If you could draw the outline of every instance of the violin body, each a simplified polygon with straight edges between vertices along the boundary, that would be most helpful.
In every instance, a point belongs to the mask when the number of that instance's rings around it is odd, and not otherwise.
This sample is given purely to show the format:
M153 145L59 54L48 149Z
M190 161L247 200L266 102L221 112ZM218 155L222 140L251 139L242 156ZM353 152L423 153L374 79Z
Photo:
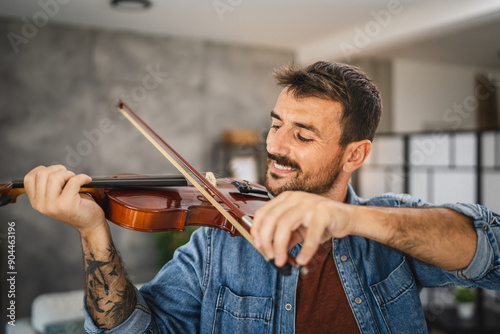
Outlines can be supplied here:
M104 210L108 220L122 227L138 231L150 232L169 231L184 231L185 226L206 226L219 228L226 231L232 235L240 235L233 225L211 204L200 193L195 187L191 186L184 187L168 187L157 189L131 190L105 190L104 202L99 203ZM270 198L260 195L242 194L228 179L219 179L217 189L230 200L243 212L249 215L253 215L255 211L267 202ZM240 220L223 202L219 202L235 219ZM255 187L265 188L255 185L251 185ZM95 199L99 201L100 195Z

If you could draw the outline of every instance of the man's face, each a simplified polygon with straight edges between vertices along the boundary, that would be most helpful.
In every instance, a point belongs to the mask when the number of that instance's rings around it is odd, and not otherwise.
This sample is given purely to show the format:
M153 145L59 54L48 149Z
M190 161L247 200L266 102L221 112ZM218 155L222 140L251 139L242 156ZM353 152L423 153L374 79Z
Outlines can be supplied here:
M267 139L267 145L268 157L267 161L266 186L269 192L275 196L286 190L300 190L325 195L332 191L336 179L342 168L342 158L344 151L338 144L341 134L341 130L339 122L342 111L341 103L311 97L296 99L285 88L280 95L274 109L271 113L272 124Z

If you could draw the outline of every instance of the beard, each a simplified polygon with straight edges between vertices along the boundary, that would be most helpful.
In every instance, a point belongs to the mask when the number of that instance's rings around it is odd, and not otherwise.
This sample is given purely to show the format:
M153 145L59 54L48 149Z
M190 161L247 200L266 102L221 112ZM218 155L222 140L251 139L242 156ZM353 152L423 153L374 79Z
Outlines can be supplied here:
M265 185L268 191L275 197L285 191L303 191L320 195L322 195L330 191L333 187L342 168L340 164L343 154L343 150L335 159L332 164L322 168L318 171L311 173L304 172L296 162L285 156L277 156L268 153L267 166ZM275 162L280 165L287 166L293 168L296 174L285 184L275 188L271 188L271 181L283 179L284 177L272 172L270 166Z

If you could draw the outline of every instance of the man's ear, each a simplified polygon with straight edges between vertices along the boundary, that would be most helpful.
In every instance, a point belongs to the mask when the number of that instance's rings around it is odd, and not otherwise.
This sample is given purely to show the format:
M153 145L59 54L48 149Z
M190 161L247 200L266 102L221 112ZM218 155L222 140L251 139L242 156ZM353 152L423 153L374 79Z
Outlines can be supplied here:
M346 172L351 173L360 167L368 156L371 150L371 141L366 139L348 144L345 150L345 154L344 158L346 159L342 169Z

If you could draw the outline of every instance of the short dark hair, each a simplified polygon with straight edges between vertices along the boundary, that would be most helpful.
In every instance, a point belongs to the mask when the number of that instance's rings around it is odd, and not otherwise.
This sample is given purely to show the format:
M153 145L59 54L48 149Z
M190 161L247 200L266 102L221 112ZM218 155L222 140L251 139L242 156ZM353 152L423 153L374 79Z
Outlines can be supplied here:
M319 61L305 68L297 68L292 64L276 70L273 73L278 85L288 88L295 98L313 97L340 102L344 108L340 121L342 132L339 144L344 147L349 143L366 139L373 140L381 116L382 108L380 93L374 84L361 69L350 65L332 62Z

